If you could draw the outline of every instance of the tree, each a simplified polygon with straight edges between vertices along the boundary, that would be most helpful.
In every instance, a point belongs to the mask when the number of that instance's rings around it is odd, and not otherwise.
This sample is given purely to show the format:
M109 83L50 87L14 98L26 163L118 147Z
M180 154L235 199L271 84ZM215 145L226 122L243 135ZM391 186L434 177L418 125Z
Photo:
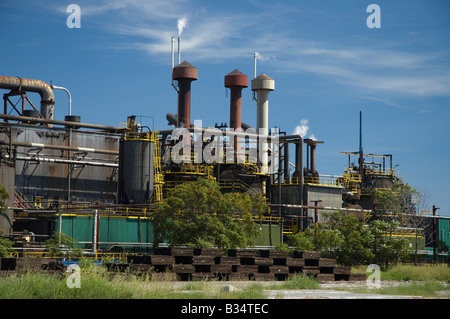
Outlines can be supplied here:
M69 236L63 233L55 232L53 238L48 239L46 242L46 247L49 252L51 257L64 257L68 259L74 258L78 258L82 256L82 249L77 246L77 242Z
M430 196L429 192L425 189L419 191L407 184L394 183L391 189L376 189L372 191L373 202L377 207L377 211L374 215L375 219L391 222L396 222L397 226L407 227L414 230L415 236L411 237L414 250L414 263L416 264L417 260L419 243L425 239L418 234L429 232L432 227L432 223L421 214L429 204Z
M373 239L369 230L359 221L357 217L351 214L347 214L341 211L337 211L327 215L327 222L330 229L337 231L340 233L342 240L339 247L337 247L335 252L337 261L341 264L346 265L355 265L364 263L374 256L369 246Z
M392 236L392 232L398 227L398 223L391 221L390 222L386 221L376 220L371 223L369 228L373 238L372 248L373 256L372 263L378 264L382 268L386 269L391 265L401 261L406 261L409 254L408 242L405 238Z
M372 190L371 195L373 199L373 203L377 206L377 212L387 215L389 219L400 220L404 214L414 214L415 207L413 199L421 194L409 185L405 184L394 183L390 189L376 189Z
M290 236L289 241L291 245L300 250L315 250L321 252L321 256L335 258L339 264L346 265L353 265L374 263L379 264L381 268L386 268L399 261L404 260L408 255L408 248L407 241L400 237L395 237L391 235L393 230L397 228L398 224L392 221L384 221L378 220L374 221L369 225L364 225L356 216L339 211L327 214L326 225L319 225L312 229L307 229L304 231Z
M6 257L10 254L12 250L11 248L13 244L14 243L10 240L6 238L1 237L2 235L1 230L0 233L0 257ZM4 213L7 210L8 206L6 205L6 201L9 197L9 195L6 190L1 184L0 187L0 215Z
M264 198L260 195L251 196L246 193L222 193L218 184L210 180L199 178L196 182L179 184L174 188L166 199L156 205L153 218L154 234L154 243L155 247L166 240L171 246L186 245L194 247L211 247L230 248L252 246L256 238L260 234L254 222L254 216L260 217L268 208Z

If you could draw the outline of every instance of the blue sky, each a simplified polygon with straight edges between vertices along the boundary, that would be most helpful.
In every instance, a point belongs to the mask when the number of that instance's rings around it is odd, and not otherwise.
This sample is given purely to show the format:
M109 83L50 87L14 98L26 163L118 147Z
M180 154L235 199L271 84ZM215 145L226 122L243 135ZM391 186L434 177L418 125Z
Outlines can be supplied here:
M188 0L158 1L76 1L39 1L5 0L0 3L0 74L40 80L70 89L72 97L72 114L81 116L83 122L117 126L132 114L142 116L143 124L159 129L169 129L165 117L168 112L176 113L176 93L171 86L170 38L178 36L177 20L184 17L187 22L182 32L181 58L198 67L198 80L192 84L192 101L191 120L201 120L207 125L229 121L229 98L223 85L224 76L235 69L253 77L253 54L258 51L257 74L264 72L275 80L275 91L270 93L269 124L291 134L303 119L308 121L307 137L311 135L324 142L317 149L317 169L322 174L342 174L348 158L339 152L358 150L359 111L363 111L363 145L365 153L392 154L394 163L409 184L431 195L430 203L440 207L440 215L450 215L450 127L448 123L450 116L450 1L416 1L347 0L337 1L210 1ZM256 126L256 105L248 87L243 92L243 122ZM81 28L68 28L66 7L73 2L81 7ZM55 91L56 120L68 115L68 98L64 91ZM380 6L381 28L368 28L366 21L370 14L365 10L371 2ZM35 105L39 105L39 96L29 95Z

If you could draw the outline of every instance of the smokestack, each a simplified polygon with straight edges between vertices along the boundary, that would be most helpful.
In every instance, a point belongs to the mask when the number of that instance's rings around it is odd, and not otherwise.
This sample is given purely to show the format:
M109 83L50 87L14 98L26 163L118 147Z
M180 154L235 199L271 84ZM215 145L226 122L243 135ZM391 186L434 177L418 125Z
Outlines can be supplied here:
M257 77L253 79L251 83L253 91L256 91L257 95L257 129L259 134L264 135L268 135L268 98L269 92L275 90L275 81L271 78L263 73ZM268 144L264 142L260 150L262 154L260 157L262 164L262 173L265 173L267 170L268 156Z
M197 80L198 76L198 69L193 66L185 61L173 68L172 76L173 80L177 80L178 84L178 120L177 127L190 128L190 106L191 86L191 82Z
M9 89L13 91L23 91L36 92L40 94L41 98L40 112L45 119L54 119L54 95L53 91L49 85L44 82L39 80L25 79L17 77L0 76L0 88L5 89Z
M178 64L180 64L181 60L181 52L180 54L181 48L181 37L178 37Z
M231 93L230 100L230 128L237 130L237 129L241 130L242 126L241 116L242 96L242 89L248 86L248 77L236 69L224 77L224 85L226 88L230 88ZM239 140L235 135L234 140L234 148L235 152L240 152L240 144Z

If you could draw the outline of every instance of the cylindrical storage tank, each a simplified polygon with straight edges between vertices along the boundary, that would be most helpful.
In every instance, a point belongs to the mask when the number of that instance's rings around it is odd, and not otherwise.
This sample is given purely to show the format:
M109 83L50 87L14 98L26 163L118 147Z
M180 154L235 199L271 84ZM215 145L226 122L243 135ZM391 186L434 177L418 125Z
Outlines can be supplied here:
M121 140L120 144L119 165L119 174L118 199L120 204L146 204L150 202L150 199L153 192L154 180L154 162L153 158L154 154L154 146L153 142L146 140Z

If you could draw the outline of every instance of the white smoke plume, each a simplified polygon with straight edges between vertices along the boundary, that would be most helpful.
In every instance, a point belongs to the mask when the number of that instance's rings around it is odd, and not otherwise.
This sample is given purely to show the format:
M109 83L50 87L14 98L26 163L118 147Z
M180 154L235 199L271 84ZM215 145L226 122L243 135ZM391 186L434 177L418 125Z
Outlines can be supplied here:
M182 33L184 28L186 27L187 23L187 18L185 17L181 17L183 18L179 18L177 22L178 34L178 36L181 36L181 32Z
M301 138L305 138L309 130L308 121L307 119L302 119L299 124L299 125L296 126L293 132L294 135L299 135L303 137ZM314 134L310 134L309 138L314 140L318 140L317 139Z
M272 56L263 55L259 52L255 52L257 60L260 61L267 61L272 60L275 58Z

